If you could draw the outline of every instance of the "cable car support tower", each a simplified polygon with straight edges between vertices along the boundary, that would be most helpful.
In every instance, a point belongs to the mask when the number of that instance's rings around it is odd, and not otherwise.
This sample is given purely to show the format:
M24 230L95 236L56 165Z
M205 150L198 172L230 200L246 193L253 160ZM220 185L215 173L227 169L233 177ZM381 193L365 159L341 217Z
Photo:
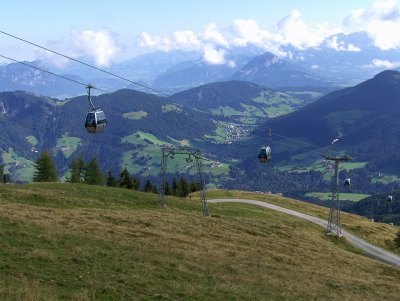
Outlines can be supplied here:
M165 195L165 183L167 183L167 168L168 158L173 159L175 155L187 155L186 162L193 162L192 156L195 160L200 184L200 198L202 202L203 206L203 216L210 216L206 194L205 180L203 168L203 160L204 158L200 150L186 147L178 146L161 146L162 155L161 162L160 181L159 185L160 197L159 201L161 206L163 206L166 204Z
M338 174L339 170L339 164L340 162L352 160L351 156L346 155L336 156L332 156L328 155L322 155L326 160L335 162L335 170L334 181L332 191L332 205L330 209L327 227L327 234L331 234L335 235L339 237L342 236L341 225L340 203L339 192L339 178Z

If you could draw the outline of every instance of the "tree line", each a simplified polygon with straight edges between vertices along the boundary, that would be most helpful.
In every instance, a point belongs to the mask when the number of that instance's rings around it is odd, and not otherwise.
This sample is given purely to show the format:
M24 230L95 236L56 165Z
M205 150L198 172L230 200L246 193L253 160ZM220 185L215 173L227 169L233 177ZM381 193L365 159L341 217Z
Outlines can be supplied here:
M78 157L74 157L69 167L69 176L66 178L66 182L73 183L79 183L91 185L105 185L111 187L116 187L147 192L158 193L158 187L151 182L150 178L147 178L142 188L140 178L130 174L125 167L119 174L119 177L116 178L111 170L104 174L100 168L95 155L88 163L84 160L83 155ZM35 162L35 170L33 182L58 182L58 171L53 157L50 152L44 151ZM177 179L174 177L170 183L166 182L163 184L165 195L171 195L181 197L186 197L190 192L200 191L200 184L192 179L189 183L185 178L181 177Z

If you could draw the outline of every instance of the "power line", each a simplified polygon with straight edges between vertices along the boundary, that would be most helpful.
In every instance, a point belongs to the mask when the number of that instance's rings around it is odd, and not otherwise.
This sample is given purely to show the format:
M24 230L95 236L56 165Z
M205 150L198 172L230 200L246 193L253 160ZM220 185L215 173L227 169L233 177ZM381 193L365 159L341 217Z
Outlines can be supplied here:
M66 55L48 48L40 45L21 38L6 32L0 30L0 33L21 41L37 47L50 52L58 55L73 61L94 69L113 76L118 78L129 82L136 85L152 91L163 95L167 97L171 96L170 95L164 92L158 90L139 83L118 75L100 68L94 66L79 60Z
M272 132L272 136L273 135L283 138L299 143L309 146L316 148L323 149L321 150L326 150L326 148L322 147L312 144L308 143L298 140L288 137Z
M322 147L312 144L308 143L298 140L279 134L275 133L276 132L271 132L272 135L287 139L292 141L298 143L314 148L319 149L325 152L327 151L330 152L335 152L336 150L329 149L326 147ZM294 148L303 149L307 151L312 152L312 151L305 147L296 146L285 144L281 142L273 141L273 143L278 143ZM258 136L260 136L259 133Z
M308 149L304 147L297 146L291 145L276 141L272 142L274 143L286 146L292 148L300 149L306 151L315 155L321 156L322 154Z
M82 85L86 87L87 85L87 84L70 78L60 75L44 69L40 68L36 66L31 65L27 63L19 61L14 59L0 54L0 57L4 58L29 67L39 70L60 78ZM110 94L110 92L106 91L96 87L92 87L95 89L105 93Z

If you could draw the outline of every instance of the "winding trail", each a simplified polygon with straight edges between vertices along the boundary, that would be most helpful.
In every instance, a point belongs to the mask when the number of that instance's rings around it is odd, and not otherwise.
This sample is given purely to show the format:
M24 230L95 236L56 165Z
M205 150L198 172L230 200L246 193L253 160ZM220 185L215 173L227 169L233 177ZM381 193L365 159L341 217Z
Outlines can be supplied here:
M379 260L396 267L400 267L400 256L392 253L374 245L362 239L357 237L342 229L342 233L345 238L355 247L361 249L365 255ZM319 218L288 209L268 203L260 201L255 200L241 199L212 199L207 201L210 203L242 203L255 205L263 207L288 214L301 218L314 223L323 227L327 228L327 221Z

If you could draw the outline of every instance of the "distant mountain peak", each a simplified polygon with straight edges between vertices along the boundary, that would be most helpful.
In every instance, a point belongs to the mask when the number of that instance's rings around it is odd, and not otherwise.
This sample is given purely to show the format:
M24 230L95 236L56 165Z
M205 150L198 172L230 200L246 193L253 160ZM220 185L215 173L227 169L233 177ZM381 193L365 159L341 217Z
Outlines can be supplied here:
M393 70L386 70L376 74L373 78L373 79L378 80L390 80L395 79L396 81L400 81L400 72Z

